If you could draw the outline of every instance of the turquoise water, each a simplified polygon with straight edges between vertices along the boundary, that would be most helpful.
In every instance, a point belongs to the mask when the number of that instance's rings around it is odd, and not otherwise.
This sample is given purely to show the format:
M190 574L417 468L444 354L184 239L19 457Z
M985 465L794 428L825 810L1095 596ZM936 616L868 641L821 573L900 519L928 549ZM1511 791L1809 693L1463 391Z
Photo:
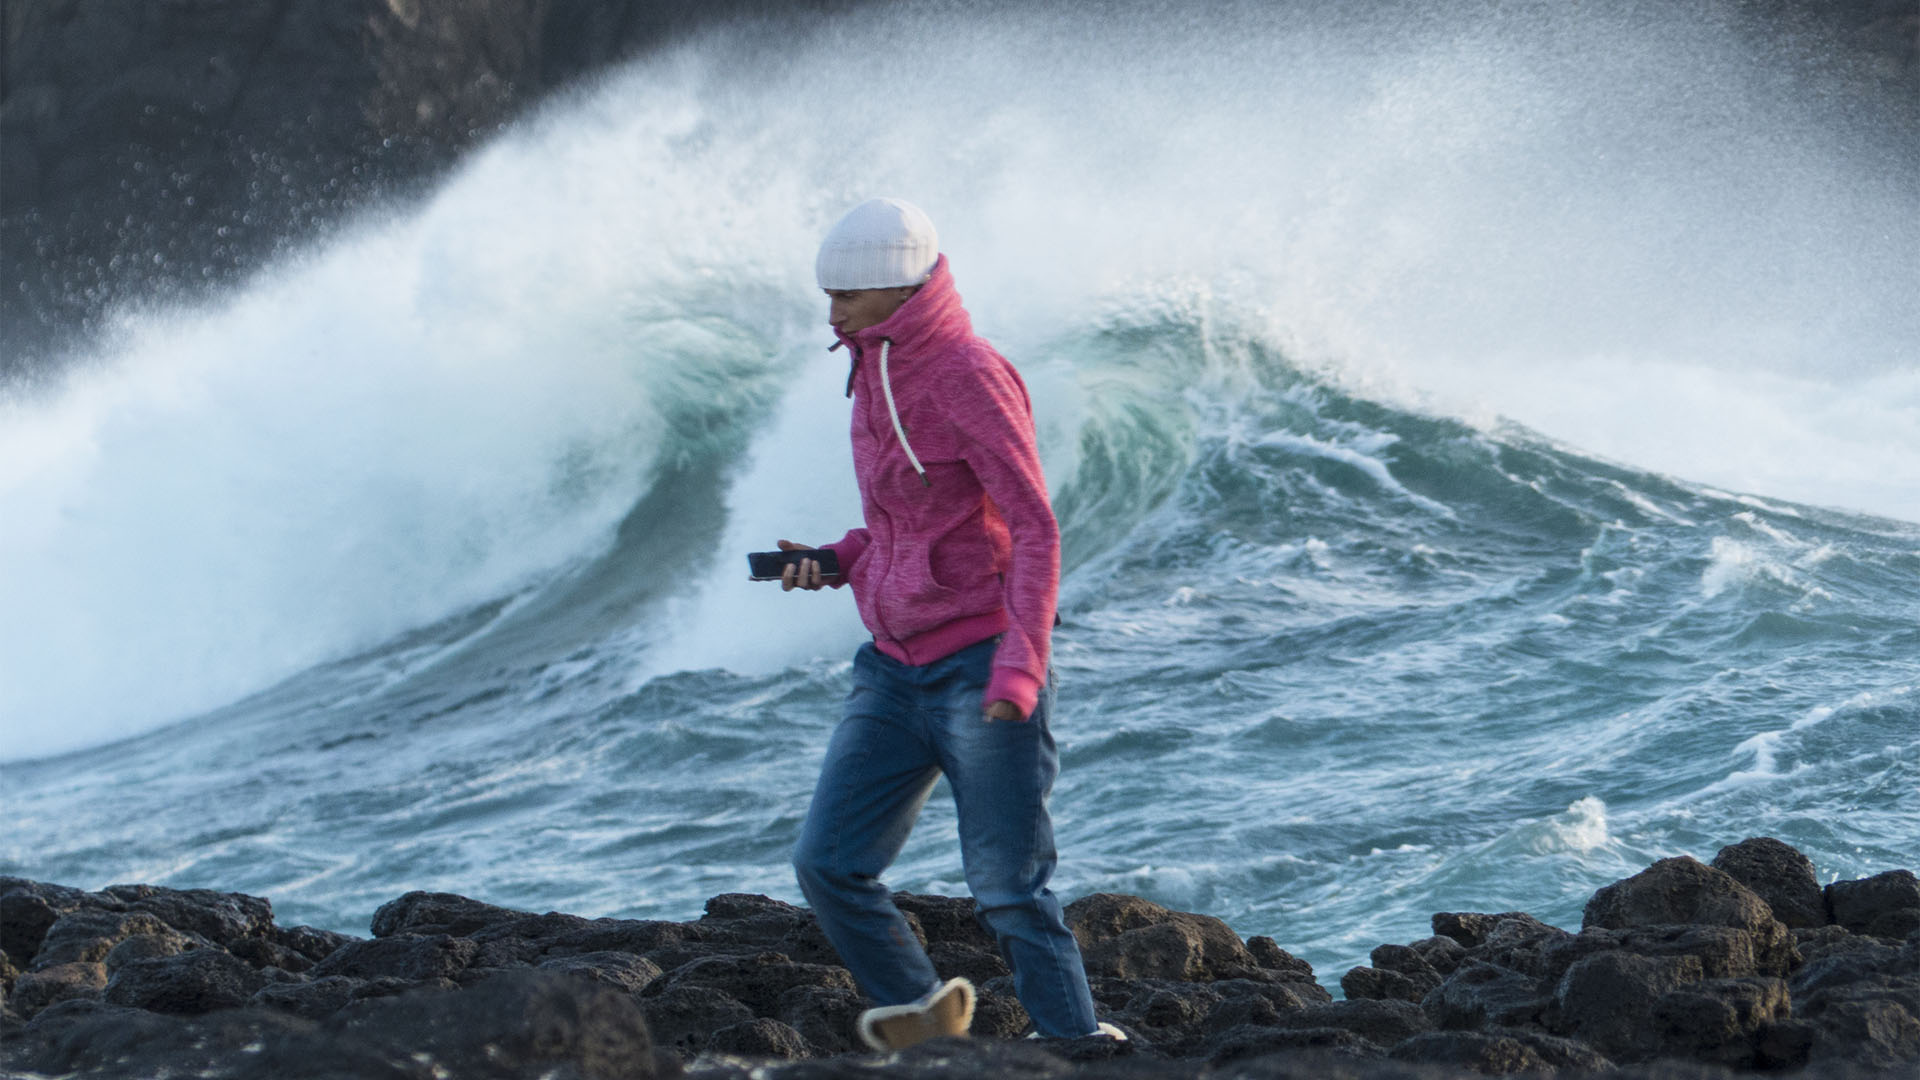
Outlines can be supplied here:
M976 50L966 16L937 6L764 53L749 39L709 36L578 95L485 152L428 203L355 225L211 311L127 312L113 348L46 396L0 402L1 716L0 872L91 887L132 880L269 895L282 920L364 933L373 908L408 889L444 889L529 909L687 920L720 891L799 898L785 862L862 633L845 595L789 596L745 581L739 555L781 537L818 542L855 523L841 380L806 273L816 232L856 193L901 192L932 208L978 322L1027 373L1066 551L1058 672L1060 892L1129 891L1275 937L1333 984L1376 943L1424 937L1432 911L1522 909L1571 927L1592 890L1662 857L1771 834L1803 849L1826 880L1920 865L1920 408L1911 299L1920 194L1821 119L1722 27L1563 13L1396 26L1284 22L1232 5L1203 27L1140 8L1096 39L1128 67L1046 47L1086 35L1037 14ZM890 881L913 891L963 892L949 805L936 795ZM905 88L932 72L952 93L900 122L870 104L871 81ZM824 63L867 35L904 44L874 71Z

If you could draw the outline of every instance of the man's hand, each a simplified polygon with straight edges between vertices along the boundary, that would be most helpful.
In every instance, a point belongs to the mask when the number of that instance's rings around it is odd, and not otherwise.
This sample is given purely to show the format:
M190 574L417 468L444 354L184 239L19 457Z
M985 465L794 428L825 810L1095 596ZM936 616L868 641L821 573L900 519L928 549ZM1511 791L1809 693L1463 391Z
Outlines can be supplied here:
M818 560L804 559L797 564L791 564L783 568L781 578L783 591L790 591L797 588L813 591L840 581L840 575L823 575ZM780 551L809 550L809 545L797 543L782 539L777 542Z
M1028 718L1015 703L1005 700L996 700L989 705L985 711L985 721L989 723L1000 721L1019 723L1025 723Z

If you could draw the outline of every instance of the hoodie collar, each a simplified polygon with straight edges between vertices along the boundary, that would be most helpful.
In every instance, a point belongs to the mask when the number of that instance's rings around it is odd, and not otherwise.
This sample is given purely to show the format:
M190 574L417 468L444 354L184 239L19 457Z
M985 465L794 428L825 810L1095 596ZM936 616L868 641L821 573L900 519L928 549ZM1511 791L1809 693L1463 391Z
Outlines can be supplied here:
M886 320L850 335L835 332L840 342L863 351L877 347L883 339L892 340L894 361L910 360L930 345L954 339L971 337L971 320L953 283L946 256L941 254L927 282Z

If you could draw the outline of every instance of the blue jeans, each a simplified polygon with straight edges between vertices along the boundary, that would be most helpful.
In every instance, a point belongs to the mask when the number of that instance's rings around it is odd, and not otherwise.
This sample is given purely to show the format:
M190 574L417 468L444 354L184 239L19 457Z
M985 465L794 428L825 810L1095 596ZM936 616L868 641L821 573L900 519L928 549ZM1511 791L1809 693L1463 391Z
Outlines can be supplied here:
M940 985L935 971L879 877L896 858L940 773L947 775L955 801L965 876L980 912L1014 974L1016 992L1043 1037L1074 1037L1094 1032L1096 1023L1080 950L1063 921L1059 902L1046 886L1057 862L1047 802L1059 760L1048 726L1053 693L1050 681L1028 722L984 721L982 699L997 641L990 639L923 666L904 665L866 643L855 658L852 691L834 734L794 857L798 880L824 931L864 991L881 1006L913 1003Z

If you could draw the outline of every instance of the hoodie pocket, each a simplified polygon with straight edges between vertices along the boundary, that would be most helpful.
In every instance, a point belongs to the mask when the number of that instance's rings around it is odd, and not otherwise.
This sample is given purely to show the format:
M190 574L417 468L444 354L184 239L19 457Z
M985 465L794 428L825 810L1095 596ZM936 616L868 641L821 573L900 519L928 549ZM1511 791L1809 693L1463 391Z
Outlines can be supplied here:
M889 627L897 637L905 637L939 625L952 618L959 595L958 591L941 583L933 574L929 549L923 545L915 545L909 550L899 552L891 574L883 613Z

